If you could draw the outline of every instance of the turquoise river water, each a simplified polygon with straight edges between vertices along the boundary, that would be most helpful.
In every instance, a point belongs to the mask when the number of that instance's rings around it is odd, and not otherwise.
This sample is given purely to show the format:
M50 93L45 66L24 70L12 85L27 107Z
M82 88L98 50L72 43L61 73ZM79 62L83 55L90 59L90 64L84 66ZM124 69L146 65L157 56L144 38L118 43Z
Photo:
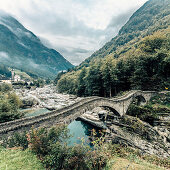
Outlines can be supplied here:
M91 146L93 145L90 142L89 138L91 135L91 133L92 129L99 130L97 129L93 126L82 121L76 120L72 122L68 125L68 128L70 132L71 137L70 138L68 142L68 145L73 146L75 144L81 144L82 142L82 138L83 140L84 142L85 140L85 144ZM42 108L38 109L25 109L21 111L25 113L25 117L37 116L41 114L43 114L49 112L49 110Z

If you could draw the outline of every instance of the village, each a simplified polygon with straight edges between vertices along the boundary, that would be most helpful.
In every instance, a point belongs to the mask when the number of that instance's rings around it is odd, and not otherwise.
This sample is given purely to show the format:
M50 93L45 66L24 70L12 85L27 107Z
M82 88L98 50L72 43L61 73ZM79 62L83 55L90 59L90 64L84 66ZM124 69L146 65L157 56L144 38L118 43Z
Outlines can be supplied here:
M14 85L18 85L29 86L34 83L33 82L31 79L32 78L27 78L18 74L17 75L17 71L13 69L9 70L11 71L11 77L9 78L10 77L1 76L0 79L0 84L5 83Z

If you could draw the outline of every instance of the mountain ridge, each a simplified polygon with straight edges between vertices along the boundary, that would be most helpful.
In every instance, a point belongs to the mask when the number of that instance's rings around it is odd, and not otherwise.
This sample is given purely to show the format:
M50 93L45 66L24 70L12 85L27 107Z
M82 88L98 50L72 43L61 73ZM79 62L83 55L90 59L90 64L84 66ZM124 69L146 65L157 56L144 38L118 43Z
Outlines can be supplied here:
M118 56L120 55L115 52L121 47L130 42L136 38L141 38L148 35L152 34L154 31L158 31L160 29L155 25L159 25L156 23L156 19L162 22L161 23L160 27L164 27L168 26L168 21L170 24L170 19L166 20L166 16L170 16L170 4L168 0L149 0L141 7L135 12L133 14L129 19L125 25L119 30L119 33L108 42L105 45L95 52L89 57L82 62L78 68L81 67L89 65L89 64L92 60L93 63L93 58L104 58L105 56L112 55L116 58L120 57ZM147 27L151 27L151 29L153 29L152 27L156 27L154 28L158 30L152 30L149 33L149 28ZM161 19L161 16L158 15L163 15ZM155 19L153 21L153 18L157 18Z
M7 66L15 68L25 70L23 71L35 73L41 77L55 77L55 76L59 71L66 70L73 67L73 65L68 61L58 52L56 50L47 48L40 40L35 34L28 30L18 21L13 17L9 15L1 13L0 14L0 55L1 63Z

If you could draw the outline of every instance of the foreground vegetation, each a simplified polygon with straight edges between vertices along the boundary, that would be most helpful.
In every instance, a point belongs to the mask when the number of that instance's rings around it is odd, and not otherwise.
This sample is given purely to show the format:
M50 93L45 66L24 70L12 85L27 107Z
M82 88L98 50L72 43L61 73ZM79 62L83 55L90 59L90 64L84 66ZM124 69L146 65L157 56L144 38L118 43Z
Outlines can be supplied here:
M4 139L2 144L3 148L9 148L7 149L1 149L0 160L2 160L0 163L0 167L5 170L6 166L11 167L11 169L17 169L21 167L21 166L25 166L24 169L34 168L37 169L43 168L57 170L61 169L66 170L73 170L71 169L80 170L88 170L92 169L96 170L103 169L117 169L124 168L133 169L134 167L140 169L164 169L160 167L170 167L170 163L168 159L162 159L155 156L143 155L138 151L126 146L127 147L116 144L106 143L104 141L105 139L102 132L100 137L96 137L96 133L93 129L92 134L94 148L92 149L85 145L83 139L81 145L69 146L67 144L67 140L69 136L68 130L66 126L60 125L61 126L54 127L47 130L47 128L33 129L28 133L16 134L9 139ZM41 165L38 160L39 159L41 161ZM13 156L18 156L17 159ZM37 155L37 159L36 160L35 155ZM5 158L10 158L9 160Z
M12 170L16 170L20 169L29 170L35 169L36 170L44 170L46 169L45 166L30 149L23 150L19 148L13 148L9 149L1 148L0 151L0 169L3 170L9 169ZM117 154L118 155L114 154L116 155L112 156L110 160L108 160L106 166L102 169L108 170L112 170L110 169L117 170L124 169L135 170L133 169L141 170L145 169L146 170L162 170L165 168L157 165L156 161L159 161L156 159L149 159L145 160L141 158L134 154L129 154L129 156L121 156ZM82 169L87 169L83 167Z
M45 169L41 163L40 160L37 159L36 155L29 150L26 150L24 151L18 148L4 149L6 148L0 148L0 169L3 170L17 170L21 169L28 170L45 170Z

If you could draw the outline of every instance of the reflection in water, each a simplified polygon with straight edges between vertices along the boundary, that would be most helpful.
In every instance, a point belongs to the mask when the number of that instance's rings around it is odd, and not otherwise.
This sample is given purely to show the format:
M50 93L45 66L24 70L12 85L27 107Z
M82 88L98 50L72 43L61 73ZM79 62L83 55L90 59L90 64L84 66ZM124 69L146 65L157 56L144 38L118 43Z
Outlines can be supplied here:
M92 129L96 129L97 130L94 126L88 124L81 121L76 121L76 120L74 121L68 125L68 129L70 130L70 134L73 136L69 139L69 146L73 146L75 144L79 144L83 143L81 141L82 137L85 141L85 144L92 146L90 140L89 141L89 136L91 136L91 131Z

